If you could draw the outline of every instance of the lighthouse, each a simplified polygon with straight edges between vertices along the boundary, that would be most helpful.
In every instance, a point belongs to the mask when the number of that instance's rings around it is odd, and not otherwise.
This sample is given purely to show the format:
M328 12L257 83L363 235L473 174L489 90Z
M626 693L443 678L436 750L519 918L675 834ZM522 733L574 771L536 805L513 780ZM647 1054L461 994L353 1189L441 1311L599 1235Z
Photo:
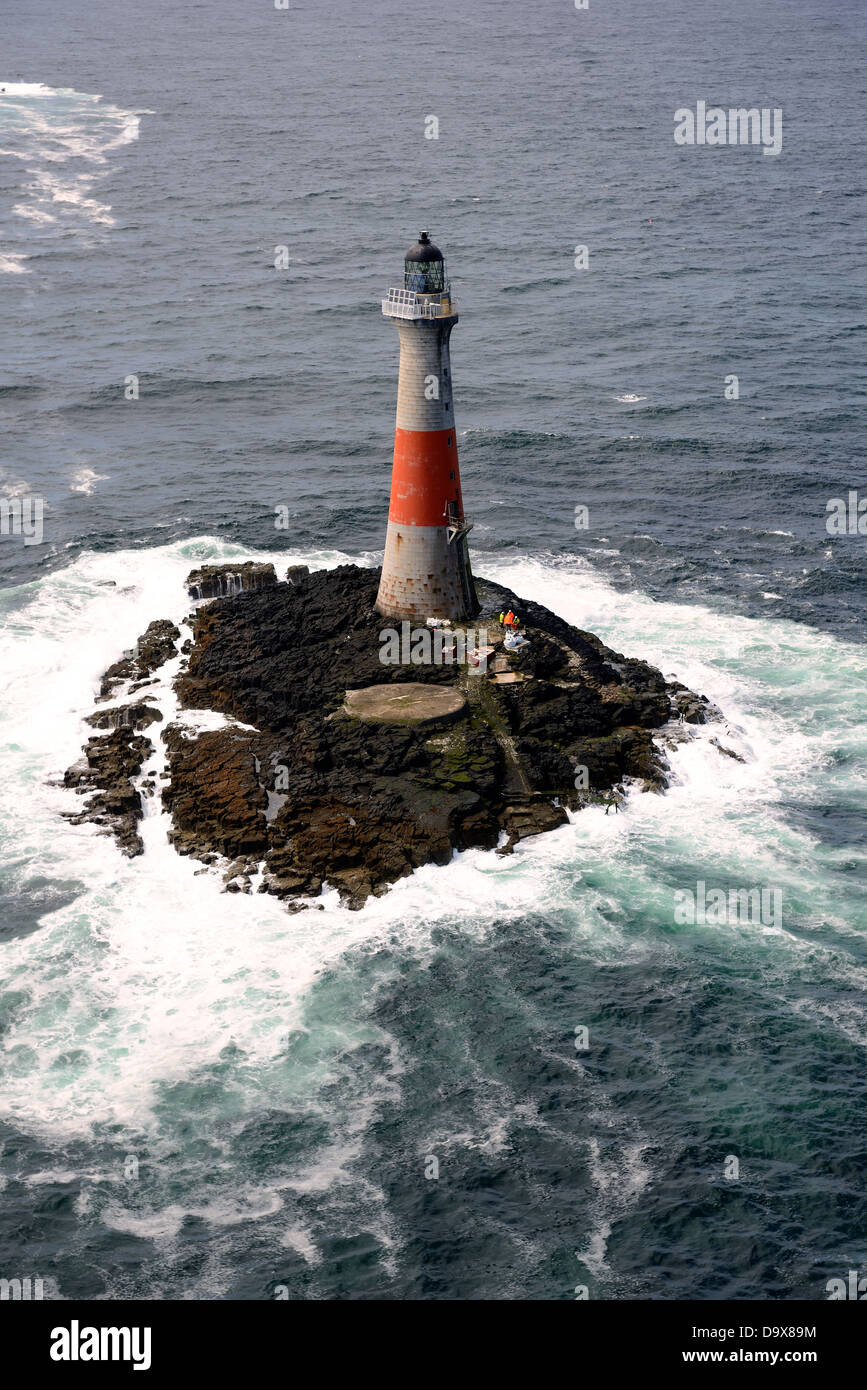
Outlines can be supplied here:
M376 607L386 617L424 621L429 617L454 620L470 619L479 611L466 540L471 527L463 508L454 417L449 339L458 318L441 251L431 241L427 231L421 232L417 243L405 253L404 286L391 288L382 302L382 314L396 323L400 340L399 380L391 491L384 560Z

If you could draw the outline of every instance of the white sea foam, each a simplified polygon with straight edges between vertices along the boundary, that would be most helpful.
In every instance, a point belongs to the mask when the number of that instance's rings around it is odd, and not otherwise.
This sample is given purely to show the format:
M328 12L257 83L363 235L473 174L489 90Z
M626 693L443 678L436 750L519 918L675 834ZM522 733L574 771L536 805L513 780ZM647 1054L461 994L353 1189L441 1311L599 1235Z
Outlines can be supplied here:
M590 807L553 834L525 842L506 860L479 849L458 855L446 867L426 866L358 913L340 909L332 892L316 908L290 916L270 895L223 894L221 878L170 849L160 804L149 800L142 828L145 856L125 861L111 839L59 818L78 802L54 781L79 755L101 674L157 616L183 622L191 607L182 579L198 563L247 557L241 549L206 539L145 551L81 556L74 564L27 587L8 613L0 685L0 737L6 774L0 785L0 819L12 887L38 875L83 886L74 902L44 916L40 930L6 942L1 960L5 987L25 996L4 1039L8 1075L0 1103L1 1115L49 1136L81 1135L110 1120L132 1133L153 1128L153 1109L167 1089L209 1069L227 1046L240 1049L250 1086L264 1101L310 1095L334 1048L350 1048L369 1034L352 1016L328 1024L309 1068L287 1069L283 1063L287 1034L307 1026L306 1007L315 983L361 946L400 940L401 949L427 956L437 927L486 935L494 922L530 918L539 911L566 914L580 952L611 962L676 950L670 887L683 863L709 880L776 884L841 936L858 927L826 885L827 862L807 835L788 824L782 803L842 786L855 772L830 763L830 752L864 756L864 736L855 719L860 650L787 622L764 623L616 592L583 561L557 566L537 560L486 563L486 572L606 638L616 649L647 658L720 703L727 723L705 726L670 752L674 781L666 796L633 794L619 815ZM310 1172L293 1175L296 1192L342 1182L362 1140L364 1116L357 1127L343 1132ZM792 978L810 961L830 970L829 949L805 938L801 928L778 933L778 968ZM493 1110L479 1115L473 1143L496 1153L507 1134ZM148 693L170 718L174 710L170 667ZM330 567L351 558L340 554L290 555L256 557ZM628 924L636 902L660 934L634 933ZM863 971L841 957L834 967L838 976L861 988ZM763 934L747 926L719 928L748 948ZM400 1077L396 1054L382 1092L370 1098L374 1109ZM743 764L718 752L712 737L741 754ZM200 728L223 716L183 716ZM845 1018L847 1036L864 1016Z
M23 204L18 204L12 207L13 214L40 224L55 223L56 217L44 210L36 207Z
M102 101L102 97L65 88L52 88L40 83L0 83L0 113L3 117L4 155L22 161L22 179L19 200L13 204L12 213L42 239L60 232L81 232L116 224L109 204L94 196L94 184L108 172L112 155L138 137L143 111L131 111Z
M96 483L104 480L108 475L100 475L94 469L83 467L74 473L70 487L71 491L81 493L85 495L92 495Z
M320 1264L322 1259L309 1228L304 1223L299 1222L285 1230L281 1242L285 1247L293 1249L303 1257L307 1263L313 1266Z
M21 263L29 258L25 253L5 252L0 249L0 273L13 274L27 274L31 273L28 267Z
M115 222L109 205L88 196L91 191L95 175L80 174L71 182L68 176L60 177L49 170L34 171L35 177L24 189L31 192L39 203L50 202L57 212L67 209L81 214L91 223L112 226Z
M623 1217L640 1199L652 1179L652 1172L645 1158L646 1144L640 1141L619 1143L613 1156L602 1158L600 1140L594 1137L587 1142L587 1163L595 1191L592 1206L592 1224L583 1250L576 1250L576 1256L594 1278L603 1279L610 1273L607 1263L607 1244L610 1237L613 1220ZM612 1124L611 1117L607 1113L600 1117L603 1124Z
M27 481L10 473L0 465L0 491L5 498L25 497L33 494L34 490Z
M49 87L42 83L9 82L0 80L0 97L23 96L38 96L50 97L58 95L58 91Z

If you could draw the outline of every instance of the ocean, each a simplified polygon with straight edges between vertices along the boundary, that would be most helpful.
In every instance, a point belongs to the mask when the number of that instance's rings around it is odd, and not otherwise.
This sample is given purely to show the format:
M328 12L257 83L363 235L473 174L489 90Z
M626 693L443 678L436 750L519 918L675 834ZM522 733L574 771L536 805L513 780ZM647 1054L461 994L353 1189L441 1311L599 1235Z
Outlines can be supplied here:
M828 502L864 493L864 217L865 15L857 0L736 0L728 5L435 2L416 17L394 3L195 4L5 0L0 106L0 501L44 500L43 536L0 535L0 1277L41 1276L47 1297L97 1299L575 1299L825 1300L827 1281L867 1267L867 1078L865 535L829 531ZM139 860L61 814L79 805L57 782L79 754L101 673L156 619L186 616L185 573L202 562L249 558L322 567L380 562L388 507L398 341L379 304L422 226L444 250L462 318L452 337L456 419L473 567L710 697L725 716L669 752L672 785L663 796L633 792L617 815L592 807L505 858L475 850L417 872L356 913L325 892L320 909L288 915L276 899L232 894L166 844L166 820L150 802ZM782 110L782 148L676 146L673 112L698 103ZM779 892L783 911L771 920L683 922L674 903L698 886Z

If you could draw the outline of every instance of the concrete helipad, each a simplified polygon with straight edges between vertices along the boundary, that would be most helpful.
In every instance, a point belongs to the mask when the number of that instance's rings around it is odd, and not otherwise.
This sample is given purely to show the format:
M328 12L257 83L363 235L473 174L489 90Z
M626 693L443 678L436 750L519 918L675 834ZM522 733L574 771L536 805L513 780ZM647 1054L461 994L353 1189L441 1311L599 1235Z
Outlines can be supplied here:
M357 690L347 690L344 709L351 716L377 722L392 722L419 725L445 723L458 719L466 710L466 698L453 686L440 686L426 683L405 682L376 685Z

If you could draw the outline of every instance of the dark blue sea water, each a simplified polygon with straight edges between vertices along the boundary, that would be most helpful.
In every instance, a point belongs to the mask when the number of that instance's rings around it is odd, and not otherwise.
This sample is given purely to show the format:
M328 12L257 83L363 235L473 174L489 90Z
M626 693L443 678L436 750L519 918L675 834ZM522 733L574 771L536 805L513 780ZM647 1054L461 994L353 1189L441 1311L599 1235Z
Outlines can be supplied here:
M0 791L0 1277L42 1276L54 1297L299 1298L571 1298L580 1284L595 1298L823 1299L827 1280L867 1266L865 770L865 536L828 534L828 499L867 494L863 451L865 14L857 0L737 0L733 3L450 3L272 4L4 0L0 90L0 499L45 499L43 542L1 536ZM71 796L52 784L78 753L99 675L154 618L187 614L182 578L197 560L260 556L282 563L376 562L384 542L398 347L378 305L421 226L445 251L462 318L453 338L455 403L474 566L707 693L727 720L670 751L674 784L664 798L635 793L619 816L592 811L506 860L479 852L421 872L357 914L335 904L289 917L271 900L230 896L170 851L155 808L144 823L147 854L128 863L109 841L61 819ZM673 112L697 103L783 109L782 150L675 146ZM690 925L675 920L674 895L699 883L781 891L781 921ZM275 530L275 507L289 506L292 528Z

